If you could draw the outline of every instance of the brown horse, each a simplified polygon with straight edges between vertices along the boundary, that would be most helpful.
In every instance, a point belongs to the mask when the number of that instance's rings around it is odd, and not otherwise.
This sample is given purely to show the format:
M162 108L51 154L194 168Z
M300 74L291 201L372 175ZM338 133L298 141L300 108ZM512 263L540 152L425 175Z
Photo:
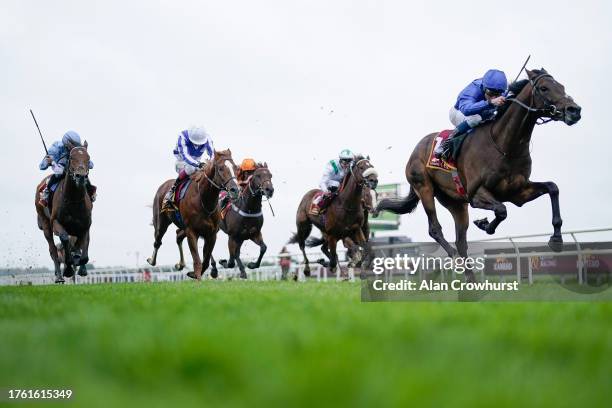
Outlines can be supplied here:
M311 190L304 195L298 208L296 217L297 233L290 239L289 243L298 243L303 254L305 266L304 273L306 277L310 275L309 261L305 252L306 240L310 234L313 223L321 232L323 245L322 250L330 260L330 267L332 271L336 268L338 261L336 250L338 240L342 240L353 255L352 262L358 267L363 256L363 246L366 241L362 228L364 220L363 190L367 187L376 189L378 182L377 173L369 159L359 156L353 162L342 182L337 196L323 214L314 215L309 211L313 198L320 190L316 189Z
M257 262L248 262L247 267L253 269L259 268L262 259L267 249L262 236L261 230L264 221L262 209L262 198L265 194L268 199L272 197L274 189L271 179L272 175L266 163L262 165L259 165L249 179L236 203L229 204L230 207L221 222L221 229L228 235L229 261L220 259L219 263L225 267L233 268L237 262L240 272L240 278L246 279L247 277L244 266L240 258L240 250L244 240L251 240L261 248ZM212 262L212 270L217 268L213 257Z
M180 259L176 266L180 271L185 265L182 242L186 236L193 260L194 271L187 274L189 277L200 280L203 272L207 270L216 240L216 235L219 229L220 215L218 204L218 197L221 190L226 191L233 197L237 196L238 190L233 171L234 165L230 149L222 151L215 151L213 159L207 162L202 169L192 175L192 183L188 187L184 197L178 205L179 212L183 225L178 224L174 211L161 211L164 197L175 181L169 180L163 183L157 190L153 204L154 248L152 256L147 260L150 265L155 265L158 250L162 243L162 239L170 224L175 223L179 229L176 236L176 241L179 249ZM204 238L203 259L199 257L197 242L200 237Z
M385 199L379 203L374 213L385 210L400 214L410 213L421 200L428 218L430 236L440 244L451 257L456 253L445 239L436 215L434 197L451 212L455 222L457 251L461 257L467 257L467 243L466 234L469 223L468 202L472 207L495 211L495 219L489 222L486 218L474 221L474 225L492 235L498 226L507 216L506 208L503 202L510 202L520 207L546 193L551 197L554 232L549 241L550 248L558 252L562 249L561 220L559 205L559 191L555 182L533 182L529 180L532 162L529 149L533 129L537 122L562 121L571 126L579 121L581 109L565 91L564 87L543 69L531 71L527 70L528 78L511 84L510 91L516 95L509 98L495 121L478 127L466 139L457 163L457 169L462 184L465 188L465 195L458 192L450 173L426 167L432 143L438 133L429 134L417 144L406 166L405 175L411 187L409 195L402 199ZM473 279L471 272L465 277Z
M64 283L64 277L74 277L74 267L78 266L78 273L81 277L87 275L86 265L88 261L88 250L90 238L89 232L92 221L91 215L92 209L92 203L86 187L89 170L90 157L87 151L87 143L85 142L83 147L74 147L69 153L67 168L62 179L58 184L50 204L50 211L39 203L39 193L46 183L48 178L43 179L37 186L35 198L35 206L37 214L38 226L43 232L48 244L50 255L54 263L56 283ZM64 266L63 274L60 270L60 261L57 248L53 239L53 234L59 236L65 255L63 260Z

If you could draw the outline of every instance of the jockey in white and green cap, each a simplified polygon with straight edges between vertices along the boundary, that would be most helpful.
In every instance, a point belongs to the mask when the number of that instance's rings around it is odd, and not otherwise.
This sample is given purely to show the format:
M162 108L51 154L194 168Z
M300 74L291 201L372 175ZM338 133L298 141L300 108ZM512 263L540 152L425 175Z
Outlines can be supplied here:
M326 163L324 172L319 185L320 188L325 194L318 200L317 204L320 210L325 209L334 198L342 181L355 157L351 150L345 149L339 153L338 159L333 159Z

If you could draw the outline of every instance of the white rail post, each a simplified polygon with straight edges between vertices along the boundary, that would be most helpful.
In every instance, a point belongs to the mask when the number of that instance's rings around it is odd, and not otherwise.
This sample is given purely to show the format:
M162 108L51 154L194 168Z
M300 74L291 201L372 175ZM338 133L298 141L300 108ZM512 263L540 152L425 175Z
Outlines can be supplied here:
M516 255L517 267L517 281L520 285L521 281L521 260L519 248L513 239L509 237L508 239L512 244L515 250Z
M574 232L570 233L570 234L575 242L578 253L578 281L581 286L586 278L586 274L584 274L584 278L583 279L584 268L584 264L582 251L581 246L577 239L576 238Z

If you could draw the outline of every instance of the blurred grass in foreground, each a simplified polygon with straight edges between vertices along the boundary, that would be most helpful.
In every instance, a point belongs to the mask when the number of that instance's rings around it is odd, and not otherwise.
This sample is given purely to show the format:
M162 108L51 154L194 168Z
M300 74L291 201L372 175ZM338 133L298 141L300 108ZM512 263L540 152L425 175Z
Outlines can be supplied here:
M227 282L207 282L202 283L0 287L0 388L72 388L75 394L70 406L104 407L113 406L147 407L178 406L280 406L346 405L367 407L391 405L497 407L536 406L572 407L579 406L609 406L612 381L612 303L361 303L359 283Z

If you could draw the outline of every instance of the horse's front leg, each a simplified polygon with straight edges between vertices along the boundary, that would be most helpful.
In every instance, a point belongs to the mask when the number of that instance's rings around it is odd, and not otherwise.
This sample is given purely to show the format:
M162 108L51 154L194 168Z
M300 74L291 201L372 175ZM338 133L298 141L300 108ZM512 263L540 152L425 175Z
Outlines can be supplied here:
M329 234L328 239L328 246L330 253L330 261L329 268L332 274L336 269L338 279L342 270L338 267L337 244L337 238Z
M56 220L53 220L53 232L59 236L64 252L64 266L63 277L72 277L74 274L74 270L72 266L71 248L70 241L70 237L63 225Z
M197 242L198 236L195 232L190 229L186 229L186 235L187 239L189 248L192 256L193 262L193 272L187 273L187 276L194 279L199 280L201 279L202 271L202 262L199 255L198 250Z
M179 251L179 262L175 264L175 269L179 271L183 269L185 266L184 254L183 250L182 243L186 236L185 231L182 229L177 229L176 234L176 241Z
M559 197L559 190L557 185L553 182L529 182L524 189L514 196L509 201L520 207L524 204L537 198L544 194L549 194L551 200L552 212L552 223L554 230L553 234L549 240L549 246L553 251L558 252L562 251L563 241L561 233L562 219L560 214Z
M206 271L209 267L212 256L212 252L214 248L216 241L216 236L217 238L216 232L210 232L205 238L203 250L203 258L202 273Z
M493 221L489 222L487 218L476 220L473 222L478 228L490 235L494 234L496 229L501 222L507 218L507 210L504 204L493 197L493 196L486 188L481 186L476 192L471 202L472 207L494 211L495 217Z
M77 240L75 246L80 250L80 258L78 264L79 265L78 274L80 276L87 276L87 272L86 265L89 261L88 254L88 250L90 239L89 229ZM75 261L75 266L77 263Z
M230 238L229 240L230 258L230 262L234 259L240 271L240 279L247 279L247 275L243 264L240 258L240 252L243 241L238 239L234 239Z
M255 262L250 262L246 265L250 269L255 269L260 267L261 261L265 253L266 253L267 247L263 240L263 238L260 230L257 235L255 237L251 238L251 241L258 245L260 249L259 255L257 261Z
M43 225L42 223L43 232L49 248L49 252L54 264L55 276L55 283L64 283L64 279L61 271L58 253L57 248L54 241L52 227L49 221L47 219Z

